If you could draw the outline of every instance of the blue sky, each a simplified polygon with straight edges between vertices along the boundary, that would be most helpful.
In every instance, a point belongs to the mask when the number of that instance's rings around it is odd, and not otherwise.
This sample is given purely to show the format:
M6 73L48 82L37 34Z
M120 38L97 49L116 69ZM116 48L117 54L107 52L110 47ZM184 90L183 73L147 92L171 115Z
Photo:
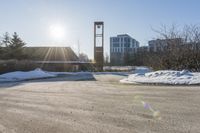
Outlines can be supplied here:
M0 35L6 32L12 33L16 31L27 43L27 46L71 46L77 53L77 44L79 40L81 52L87 53L92 59L93 55L93 22L97 20L101 20L105 22L105 51L109 54L109 37L119 34L127 33L140 42L140 45L147 45L148 40L154 38L158 35L152 31L152 28L159 28L160 24L170 25L175 23L181 27L186 24L200 24L200 0L0 0ZM59 24L66 30L66 36L64 40L56 40L52 38L49 33L50 25Z

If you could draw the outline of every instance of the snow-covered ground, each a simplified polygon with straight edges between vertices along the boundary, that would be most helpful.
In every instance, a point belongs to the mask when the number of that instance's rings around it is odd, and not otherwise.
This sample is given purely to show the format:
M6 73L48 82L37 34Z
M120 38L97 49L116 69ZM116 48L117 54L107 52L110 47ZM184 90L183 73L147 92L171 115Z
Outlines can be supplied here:
M158 71L152 72L145 72L137 70L139 71L134 74L130 75L126 78L119 81L122 83L140 84L163 84L180 85L191 85L200 84L200 73L193 73L186 70L181 71L165 70Z

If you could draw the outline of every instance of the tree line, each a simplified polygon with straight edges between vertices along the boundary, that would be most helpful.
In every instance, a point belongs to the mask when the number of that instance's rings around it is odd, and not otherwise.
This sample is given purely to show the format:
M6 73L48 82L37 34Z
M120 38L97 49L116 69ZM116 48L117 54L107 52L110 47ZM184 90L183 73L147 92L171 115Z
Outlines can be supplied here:
M11 37L7 31L5 34L4 33L0 40L0 59L2 60L15 59L19 60L28 58L26 57L28 56L24 54L23 49L24 48L26 44L19 36L15 31Z
M125 61L126 65L144 66L148 66L153 68L155 70L166 69L181 70L186 69L192 71L200 71L200 25L186 25L181 29L179 29L177 25L173 25L169 27L165 26L161 26L161 28L157 30L154 30L158 35L157 39L166 40L167 45L164 50L152 51L142 51L138 52L135 54L125 56ZM170 40L181 39L181 41L172 41Z

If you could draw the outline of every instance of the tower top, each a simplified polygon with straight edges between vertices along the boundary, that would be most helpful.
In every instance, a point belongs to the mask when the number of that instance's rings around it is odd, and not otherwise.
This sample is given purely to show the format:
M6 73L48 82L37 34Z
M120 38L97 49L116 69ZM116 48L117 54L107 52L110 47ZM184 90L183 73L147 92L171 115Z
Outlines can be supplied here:
M93 23L95 23L95 25L103 25L105 23L102 21L97 21Z

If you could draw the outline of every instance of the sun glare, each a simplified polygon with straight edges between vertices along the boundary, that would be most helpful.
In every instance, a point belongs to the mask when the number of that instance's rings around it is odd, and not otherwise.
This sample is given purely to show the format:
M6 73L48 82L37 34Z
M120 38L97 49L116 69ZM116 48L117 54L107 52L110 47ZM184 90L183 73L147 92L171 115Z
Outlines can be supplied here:
M51 37L57 41L65 40L64 39L66 35L65 30L65 29L62 25L51 25L50 28L50 33Z

